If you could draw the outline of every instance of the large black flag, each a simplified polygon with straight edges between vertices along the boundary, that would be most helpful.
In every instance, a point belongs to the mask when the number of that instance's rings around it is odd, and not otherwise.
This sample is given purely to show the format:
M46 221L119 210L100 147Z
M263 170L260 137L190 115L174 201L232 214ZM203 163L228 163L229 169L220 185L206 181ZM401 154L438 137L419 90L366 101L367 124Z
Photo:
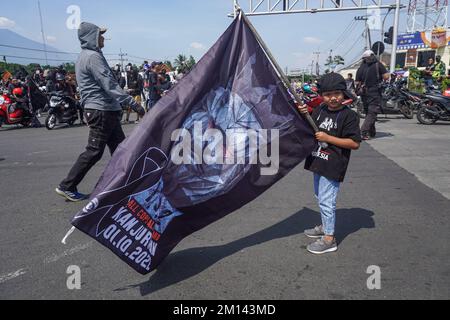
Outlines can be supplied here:
M73 220L73 225L106 246L139 273L146 274L154 270L182 239L233 212L258 197L306 158L315 147L314 132L298 113L290 96L254 35L242 16L235 19L233 23L189 74L182 79L152 110L126 141L120 145L99 181L89 203Z

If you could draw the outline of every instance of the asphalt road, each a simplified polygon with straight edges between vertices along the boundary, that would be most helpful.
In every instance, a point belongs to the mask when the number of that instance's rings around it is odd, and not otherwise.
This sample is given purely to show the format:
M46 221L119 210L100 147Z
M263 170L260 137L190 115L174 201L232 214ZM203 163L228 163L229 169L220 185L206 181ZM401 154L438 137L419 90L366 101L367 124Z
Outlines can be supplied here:
M315 257L305 251L310 241L302 233L307 228L313 227L321 221L312 191L312 176L300 166L260 198L238 211L184 240L159 268L149 276L140 276L106 249L80 232L75 232L65 246L60 241L70 227L70 220L83 205L68 203L54 193L54 189L67 173L87 141L86 127L66 128L49 132L45 129L0 129L0 299L295 299L450 299L450 293L450 208L448 196L449 158L449 126L444 124L431 127L420 127L415 120L393 119L379 123L380 138L363 145L353 156L347 180L342 189L338 204L337 221L338 253ZM83 192L91 191L109 158L107 154L89 174L80 187ZM73 264L81 268L81 290L68 290L66 269ZM368 266L378 266L381 272L381 289L368 290ZM423 163L433 164L433 170L424 170ZM125 131L130 132L134 127L128 124Z

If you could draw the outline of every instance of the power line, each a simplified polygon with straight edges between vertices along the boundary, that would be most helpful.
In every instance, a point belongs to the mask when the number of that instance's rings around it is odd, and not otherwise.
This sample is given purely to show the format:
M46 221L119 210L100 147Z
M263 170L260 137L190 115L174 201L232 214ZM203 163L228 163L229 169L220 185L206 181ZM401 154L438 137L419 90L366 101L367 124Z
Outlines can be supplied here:
M4 47L8 48L24 50L30 51L41 52L45 52L59 54L74 55L78 55L81 53L79 52L71 52L57 51L37 49L25 47L9 45L0 44L0 47ZM105 56L117 56L120 54L110 53L104 53Z
M6 45L0 44L0 47L4 47L9 48L18 49L31 51L42 52L54 53L61 54L67 54L71 55L80 54L78 53L71 53L67 52L57 51L46 50L46 51L41 49L37 49L22 47L10 45Z
M326 53L327 52L334 48L337 44L339 44L341 39L346 36L348 30L349 30L356 24L355 20L352 19L349 25L347 25L347 26L341 34L326 51L325 49Z
M37 52L41 52L57 54L72 55L79 55L81 52L69 52L63 51L45 50L26 47L10 45L6 44L0 44L0 47L15 49L22 50ZM130 55L126 53L103 53L104 56L116 56L120 59L106 59L109 61L129 61L129 59L124 59L125 56L139 60L137 60L131 60L136 63L141 63L137 61L140 60L153 61L159 61L161 60L141 57L139 56ZM7 57L35 60L39 60L62 61L68 61L68 60L44 58L44 59L29 57L16 56L12 56L4 55Z
M38 58L28 57L18 56L10 55L0 54L0 56L3 56L8 58L25 59L40 61L44 61L49 60L47 61L65 62L69 62L74 63L74 61L70 60L57 59L53 59L47 58L49 59L43 58Z
M343 58L347 57L349 53L353 51L356 48L358 48L358 46L361 42L364 39L361 37L356 41L355 42L352 46L351 46L349 50L342 55Z
M358 46L364 39L361 34L360 36L358 36L356 40L350 47L350 48L341 56L345 58L346 56L356 48L358 48Z
M338 52L338 49L343 46L346 40L350 38L350 36L355 32L353 31L357 30L357 24L355 23L346 33L344 37L342 38L334 49L335 52Z

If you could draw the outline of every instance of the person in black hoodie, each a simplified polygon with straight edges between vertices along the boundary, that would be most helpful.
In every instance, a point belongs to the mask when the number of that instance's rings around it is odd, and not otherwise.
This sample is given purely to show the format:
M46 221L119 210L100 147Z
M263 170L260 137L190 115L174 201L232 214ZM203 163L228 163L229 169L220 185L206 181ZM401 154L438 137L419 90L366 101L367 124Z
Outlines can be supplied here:
M143 85L142 78L140 77L137 69L130 66L130 68L127 72L127 84L128 86L127 93L132 96L137 103L141 104L142 99ZM126 122L129 123L130 116L132 111L131 107L127 107L126 110ZM139 123L140 118L141 118L138 113L137 117L136 124Z
M361 66L357 71L356 80L357 91L361 96L364 106L367 111L367 116L361 128L363 140L368 140L376 136L376 127L375 127L377 116L381 111L382 96L381 83L390 79L390 75L384 66L384 65L379 62L374 53L370 50L363 53L363 62Z

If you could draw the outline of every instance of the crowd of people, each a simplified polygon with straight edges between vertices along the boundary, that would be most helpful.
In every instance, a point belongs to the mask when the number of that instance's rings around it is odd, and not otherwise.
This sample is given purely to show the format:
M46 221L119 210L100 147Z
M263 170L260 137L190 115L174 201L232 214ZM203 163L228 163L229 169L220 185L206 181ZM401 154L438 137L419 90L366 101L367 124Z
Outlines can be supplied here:
M21 104L18 107L28 108L37 118L41 118L41 113L46 110L48 104L48 100L47 96L53 93L57 93L79 100L80 96L75 73L68 72L62 66L50 69L44 69L37 67L31 75L24 69L15 74L4 74L4 77L0 79L0 87L3 94L7 94L15 97L21 92L21 97L16 98L28 101ZM112 72L122 89L127 93L133 97L136 102L144 105L147 112L168 92L176 81L175 77L170 76L171 70L161 62L153 62L149 64L147 60L139 67L130 63L123 68L118 64L111 68ZM123 111L124 123L129 123L132 111L131 107L127 105L122 105ZM39 121L35 120L35 128L40 126ZM136 122L137 124L141 118L138 114ZM80 116L81 122L85 124L83 117Z
M126 91L130 95L140 104L143 104L147 113L172 87L175 81L169 74L171 70L161 62L154 61L150 65L148 61L145 61L140 67L135 66L130 63L123 70L120 64L115 65L113 69L113 74L119 83L120 87ZM126 123L130 122L130 115L132 111L130 106L123 106L126 116L125 121ZM135 123L139 123L140 118L139 114Z

